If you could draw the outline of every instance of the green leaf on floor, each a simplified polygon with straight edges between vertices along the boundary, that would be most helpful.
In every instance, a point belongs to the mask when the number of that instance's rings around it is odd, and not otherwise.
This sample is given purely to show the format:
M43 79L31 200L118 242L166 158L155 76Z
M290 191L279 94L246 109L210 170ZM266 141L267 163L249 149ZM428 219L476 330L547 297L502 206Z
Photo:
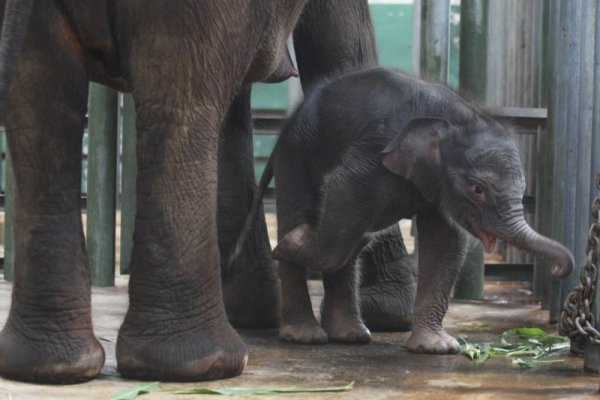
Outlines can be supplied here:
M110 400L132 400L137 398L138 396L152 392L158 389L160 382L156 381L158 382L153 382L145 384L139 385L135 387L122 391L116 393L112 396Z
M96 338L100 341L103 341L112 343L116 343L116 339L109 338L107 337L99 336Z
M545 365L563 362L565 361L563 359L553 360L538 360L534 359L528 360L524 360L520 358L517 358L512 361L513 364L518 365L522 367L529 368L537 368L543 365Z
M354 383L354 382L344 386L330 387L305 388L295 387L257 387L253 388L235 387L229 387L212 389L199 387L187 390L182 390L171 392L174 394L187 395L191 394L202 395L221 395L232 396L239 395L243 396L254 395L271 395L291 393L312 393L335 392L344 392L352 390Z
M466 336L463 335L458 337L460 348L460 353L477 362L483 362L493 355L504 355L510 357L531 357L531 359L514 361L513 363L524 366L537 367L544 364L559 362L563 360L552 360L549 362L539 362L541 358L555 353L563 349L571 347L569 338L560 336L550 335L545 331L539 328L516 328L505 331L498 338L501 344L497 345L486 343L481 344L469 342Z
M494 354L494 350L492 346L488 343L484 343L480 344L474 343L469 342L467 337L463 335L459 335L457 339L458 339L460 346L460 353L479 363L485 362L488 358Z

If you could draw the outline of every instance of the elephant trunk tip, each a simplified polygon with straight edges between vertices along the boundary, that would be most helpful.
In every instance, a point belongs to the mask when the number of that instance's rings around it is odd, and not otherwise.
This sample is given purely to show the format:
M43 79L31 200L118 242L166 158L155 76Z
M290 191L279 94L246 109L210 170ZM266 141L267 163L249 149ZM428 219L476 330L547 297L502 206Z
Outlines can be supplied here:
M551 272L554 277L560 279L566 278L573 271L575 262L573 255L570 250L560 243L537 233L522 219L518 224L514 225L510 231L502 231L499 236L500 238L522 250L526 251L534 255L545 259L554 263Z
M574 268L574 258L570 251L566 250L566 259L561 261L554 264L551 270L552 275L557 278L561 279L565 278L570 275Z

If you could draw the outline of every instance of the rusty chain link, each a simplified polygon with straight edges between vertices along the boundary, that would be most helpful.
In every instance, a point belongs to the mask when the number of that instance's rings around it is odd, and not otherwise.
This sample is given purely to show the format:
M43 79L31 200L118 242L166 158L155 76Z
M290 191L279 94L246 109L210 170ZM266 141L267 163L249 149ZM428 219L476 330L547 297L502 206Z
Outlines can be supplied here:
M580 284L568 295L562 308L559 323L559 334L568 336L575 342L580 343L587 338L594 344L600 344L600 332L594 328L595 322L594 316L591 311L592 304L594 300L598 272L597 267L598 259L600 255L600 173L596 178L596 187L599 193L592 203L592 213L593 221L589 231L587 246L587 258L586 263L580 274Z

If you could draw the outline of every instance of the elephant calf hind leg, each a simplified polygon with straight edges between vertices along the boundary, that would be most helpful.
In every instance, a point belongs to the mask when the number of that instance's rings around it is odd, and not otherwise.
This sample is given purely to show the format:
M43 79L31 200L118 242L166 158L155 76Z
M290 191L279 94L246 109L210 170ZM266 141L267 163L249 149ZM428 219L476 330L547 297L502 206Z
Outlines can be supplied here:
M321 327L315 318L312 307L307 285L306 269L284 261L281 261L279 268L282 288L281 311L281 322L279 330L279 336L285 341L308 344L323 344L328 342L328 338L327 334Z

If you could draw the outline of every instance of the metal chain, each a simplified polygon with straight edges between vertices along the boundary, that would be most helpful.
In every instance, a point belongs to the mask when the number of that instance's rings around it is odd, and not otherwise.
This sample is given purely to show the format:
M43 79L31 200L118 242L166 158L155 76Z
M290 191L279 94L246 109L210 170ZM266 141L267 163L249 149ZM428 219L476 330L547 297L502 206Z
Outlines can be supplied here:
M559 321L559 331L561 335L567 335L575 342L581 343L587 337L593 344L600 344L600 332L594 328L595 324L595 318L591 311L594 300L598 272L597 267L598 259L600 255L600 173L596 178L596 187L599 193L592 203L592 213L593 221L589 231L587 246L587 260L585 265L580 274L580 280L581 284L574 289L567 297L563 306Z

